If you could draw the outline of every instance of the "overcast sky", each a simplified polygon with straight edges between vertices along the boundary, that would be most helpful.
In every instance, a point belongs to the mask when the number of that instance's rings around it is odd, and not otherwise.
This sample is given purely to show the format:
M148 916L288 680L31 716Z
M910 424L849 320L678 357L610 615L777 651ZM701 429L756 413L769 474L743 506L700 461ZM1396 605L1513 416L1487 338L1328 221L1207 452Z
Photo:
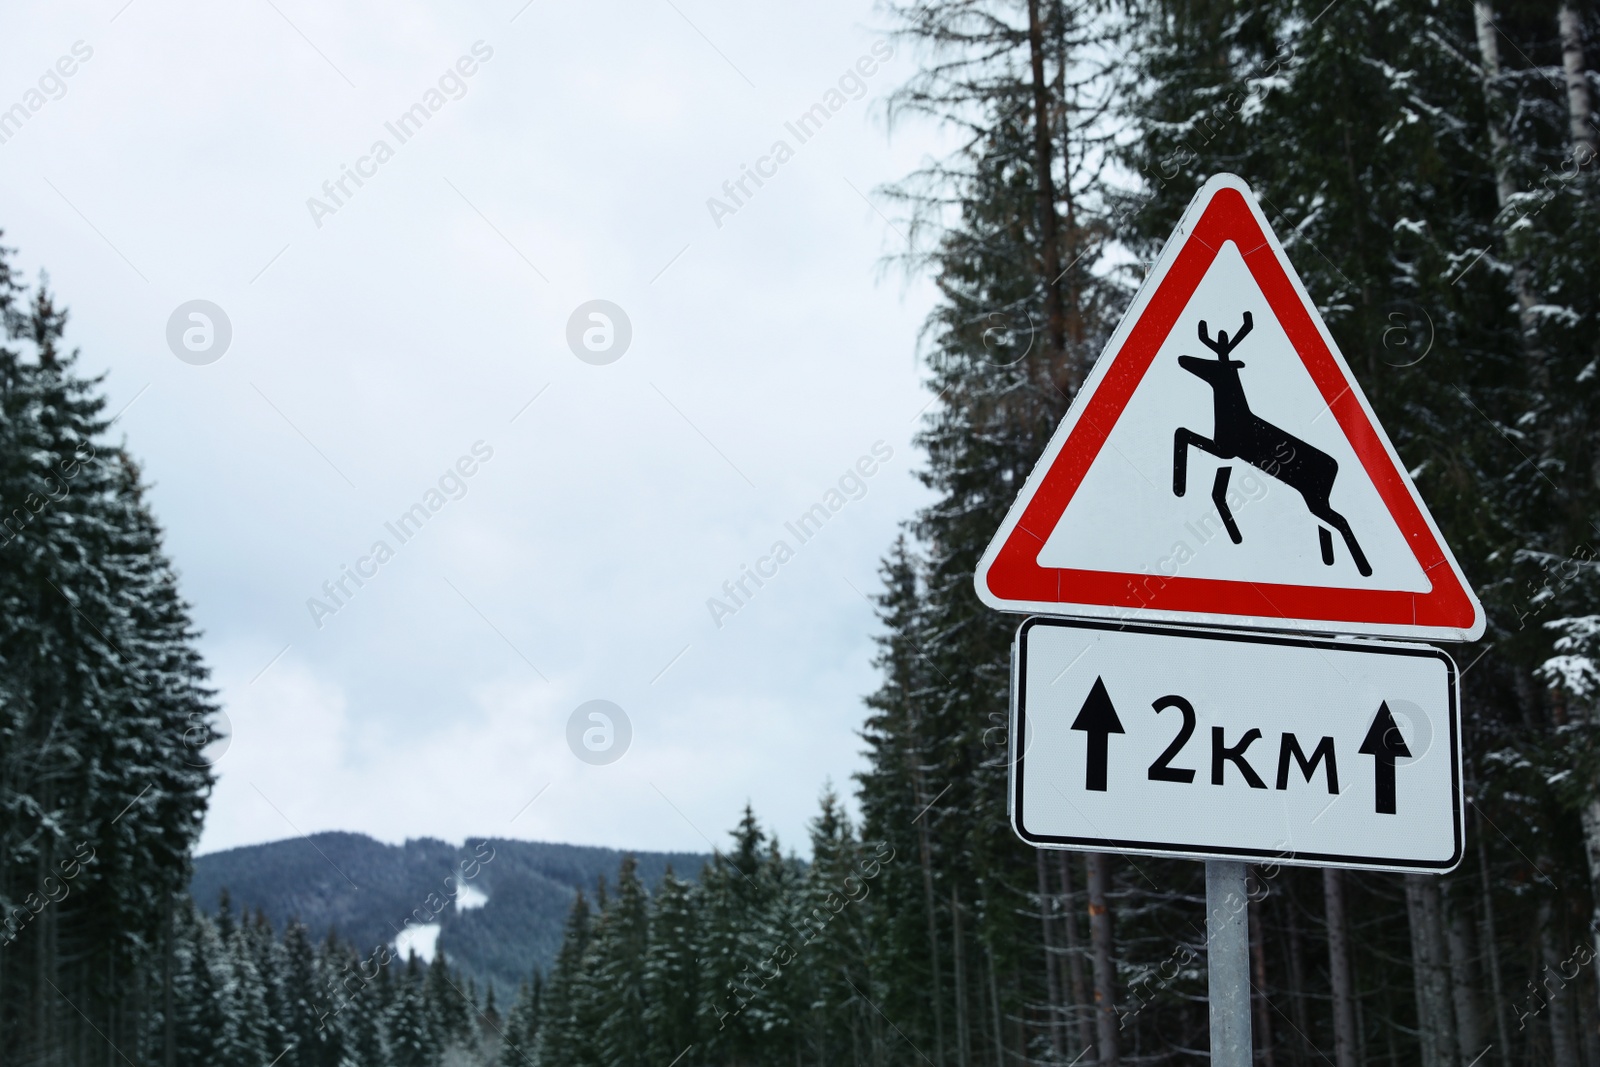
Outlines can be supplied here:
M924 405L915 346L932 287L880 269L905 229L876 189L939 149L935 131L910 126L887 136L877 102L912 71L912 56L889 52L870 0L751 5L709 0L329 4L257 0L208 5L115 0L85 5L12 4L0 45L0 181L5 239L31 277L48 268L90 372L105 370L115 433L141 461L232 732L202 842L203 852L336 828L384 838L504 836L652 849L719 847L745 801L797 848L826 779L848 791L871 670L878 558L924 498L910 439ZM579 705L599 698L623 708L633 736L620 760L592 766L568 747L568 722ZM617 359L620 319L580 319L597 351L568 345L569 319L593 299L622 308L632 337ZM785 526L819 503L828 517L804 541ZM769 574L731 599L746 566Z

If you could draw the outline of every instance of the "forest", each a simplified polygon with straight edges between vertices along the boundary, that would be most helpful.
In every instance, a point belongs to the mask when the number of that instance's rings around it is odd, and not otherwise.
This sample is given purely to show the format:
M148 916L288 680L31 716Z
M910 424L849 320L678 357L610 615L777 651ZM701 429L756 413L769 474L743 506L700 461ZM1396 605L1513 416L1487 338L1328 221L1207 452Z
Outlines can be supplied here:
M112 442L99 382L76 371L57 296L0 268L0 504L0 915L0 1064L637 1067L1203 1063L1208 1057L1203 873L1197 862L1031 849L1009 831L1005 805L1009 649L1016 622L979 604L972 583L977 561L1195 189L1219 171L1247 179L1480 598L1490 621L1482 641L1451 649L1462 671L1467 847L1462 865L1443 877L1262 865L1250 873L1251 986L1258 1064L1600 1067L1600 568L1600 187L1594 75L1587 64L1600 22L1583 3L1385 0L1067 4L1049 0L884 0L880 16L919 72L877 102L887 130L930 121L953 132L955 148L886 188L912 238L886 265L938 286L920 347L930 403L918 429L919 473L933 499L885 550L877 595L879 687L867 697L853 805L824 787L805 861L746 810L713 862L646 889L631 861L576 899L556 962L504 997L457 982L444 955L430 965L187 900L184 892L212 778L202 758L216 704L135 458Z

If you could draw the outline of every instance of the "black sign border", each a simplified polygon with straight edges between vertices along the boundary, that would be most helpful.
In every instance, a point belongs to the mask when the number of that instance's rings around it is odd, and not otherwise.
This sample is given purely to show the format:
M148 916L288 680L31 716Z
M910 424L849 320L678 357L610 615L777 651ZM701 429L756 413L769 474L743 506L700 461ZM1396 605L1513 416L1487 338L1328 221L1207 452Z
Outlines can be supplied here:
M1363 637L1343 640L1184 626L1163 626L1033 615L1022 622L1013 640L1008 816L1015 834L1025 843L1039 848L1146 855L1182 859L1223 859L1250 862L1265 860L1275 865L1369 869L1446 874L1459 866L1464 854L1464 816L1459 737L1459 673L1453 659L1442 649L1429 645L1401 645ZM1023 753L1019 750L1026 735L1026 712L1023 682L1027 675L1027 636L1034 626L1042 626L1216 640L1438 659L1446 666L1450 704L1448 714L1452 783L1454 854L1444 862L1333 854L1288 852L1243 848L1229 849L1180 845L1175 843L1041 835L1028 832L1022 823Z

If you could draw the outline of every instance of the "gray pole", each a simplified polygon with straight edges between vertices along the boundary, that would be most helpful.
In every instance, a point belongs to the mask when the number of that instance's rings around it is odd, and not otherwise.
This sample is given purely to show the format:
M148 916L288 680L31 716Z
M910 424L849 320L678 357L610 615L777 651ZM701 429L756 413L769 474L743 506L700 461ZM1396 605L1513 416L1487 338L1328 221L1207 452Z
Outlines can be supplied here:
M1248 907L1245 864L1236 862L1206 861L1206 885L1211 1067L1252 1067L1251 994L1249 968Z

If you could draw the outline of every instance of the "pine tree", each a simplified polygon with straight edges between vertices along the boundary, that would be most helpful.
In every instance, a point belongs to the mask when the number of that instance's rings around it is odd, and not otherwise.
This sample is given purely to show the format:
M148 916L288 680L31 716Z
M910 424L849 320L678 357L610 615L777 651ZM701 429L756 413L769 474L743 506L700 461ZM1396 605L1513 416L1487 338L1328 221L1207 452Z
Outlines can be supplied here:
M820 1063L843 1062L857 1058L872 1025L873 1009L860 999L872 984L873 953L868 932L868 910L874 906L872 896L883 868L878 850L863 851L837 797L830 787L823 794L820 813L811 823L812 858L799 891L789 896L795 905L788 920L796 957L792 980L801 994L795 1022L804 1060Z
M204 954L210 963L212 987L222 1013L222 1023L218 1037L218 1057L225 1062L252 1063L270 1061L278 1052L269 1046L273 1019L268 1015L265 979L257 968L241 927L231 919L231 914L224 908L215 927L202 927Z
M192 742L208 738L213 704L193 632L134 463L124 451L107 446L100 382L77 375L77 353L63 349L67 317L43 282L24 309L9 265L0 269L0 308L12 343L0 348L0 627L0 897L0 910L16 932L0 963L0 1025L20 1059L46 1058L61 1048L138 1032L137 996L164 932L169 903L183 889L212 777ZM48 909L27 903L57 898ZM78 1010L62 1010L63 996Z
M593 1034L583 1028L580 1017L586 985L584 968L590 940L590 906L580 890L575 896L564 930L563 939L546 984L537 1041L539 1065L586 1063L585 1051Z
M699 918L698 898L693 884L677 878L669 866L652 900L649 921L649 942L642 975L644 991L644 1018L650 1037L648 1055L652 1062L673 1062L700 1039L698 1010L704 996L698 956L702 934Z
M367 958L383 961L383 965L377 967L375 980L362 988L359 1000L346 1009L346 1015L353 1011L372 1020L372 1034L367 1037L368 1054L376 1053L384 1067L392 1067L399 1055L395 1049L396 1035L391 1023L399 994L403 973L394 960L375 953ZM359 1044L361 1035L356 1037Z
M430 1027L424 988L424 973L418 955L411 953L404 969L395 979L392 997L386 1015L389 1054L395 1067L432 1067L438 1052L438 1042Z
M476 1005L470 1002L460 983L460 978L451 974L445 954L441 947L428 969L425 984L425 997L430 1029L439 1047L455 1046L466 1048L473 1043L473 1018L476 1013Z
M241 914L240 927L256 971L260 975L266 1011L264 1022L266 1043L275 1055L289 1045L285 1029L290 1013L286 998L286 979L289 969L285 945L276 935L266 915L258 910L253 917ZM230 921L224 906L222 914L224 927Z
M897 551L886 564L885 683L869 727L871 768L862 783L866 838L889 840L915 871L893 870L883 888L893 902L881 948L926 978L919 995L895 983L884 1008L936 1063L970 1063L974 1055L1034 1054L1035 1046L1057 1048L1062 991L1045 930L1034 854L989 828L1005 824L1005 736L1012 623L977 602L971 578L980 555L1097 355L1127 296L1103 258L1111 207L1099 183L1107 151L1104 101L1116 74L1104 61L1117 20L1058 4L971 5L952 1L897 6L903 38L927 56L923 71L890 98L891 114L920 113L961 133L958 151L897 187L924 241L908 263L933 277L942 297L927 323L929 390L937 397L917 438L929 458L921 477L937 498L910 526L918 548ZM880 819L879 804L910 805L908 814ZM922 935L914 942L908 912L919 917ZM1026 1016L1022 1031L1004 1020Z
M608 1067L645 1067L649 1062L650 1037L646 1023L645 967L650 948L649 898L638 876L636 859L631 854L623 858L618 874L616 895L594 944L596 986L604 996L604 1020L601 1025L599 1046L601 1061Z
M767 987L773 976L768 960L769 941L767 929L777 885L767 862L767 836L748 804L733 835L734 846L728 855L717 854L701 873L702 949L700 953L700 969L705 998L700 1005L700 1027L708 1059L744 1063L760 1056L763 1035L774 1020Z
M327 990L328 1002L320 1025L334 1029L336 1042L347 1067L381 1067L386 1061L381 1023L384 1014L380 991L376 986L382 957L371 954L364 959L352 946L339 943L330 931L322 956L323 988Z
M899 537L881 570L885 588L878 601L885 632L876 638L881 649L874 663L884 675L879 690L867 698L870 713L862 734L869 745L870 771L860 776L861 800L868 835L889 845L901 862L883 874L880 890L896 901L896 907L874 910L882 969L923 976L930 996L917 997L897 982L886 991L896 1018L911 1021L942 1061L946 978L941 951L939 881L934 867L930 812L933 799L926 784L932 749L921 727L935 671L923 649L929 638L922 630L922 605L917 566L904 536ZM988 739L1003 731L1003 720L997 715Z
M215 958L222 950L222 944L211 924L190 902L186 901L175 910L174 1040L174 1060L178 1067L203 1067L223 1061L222 1036L228 1025L220 986L216 978L218 963Z
M502 1041L497 1062L500 1067L535 1067L534 1053L537 1047L540 1019L540 1008L535 987L524 982L520 987L515 1002L502 1027Z
M307 928L300 921L291 920L286 926L283 936L281 981L283 1014L280 1018L285 1051L282 1063L289 1067L337 1067L343 1056L339 1029L323 1025L329 1008L326 987Z

